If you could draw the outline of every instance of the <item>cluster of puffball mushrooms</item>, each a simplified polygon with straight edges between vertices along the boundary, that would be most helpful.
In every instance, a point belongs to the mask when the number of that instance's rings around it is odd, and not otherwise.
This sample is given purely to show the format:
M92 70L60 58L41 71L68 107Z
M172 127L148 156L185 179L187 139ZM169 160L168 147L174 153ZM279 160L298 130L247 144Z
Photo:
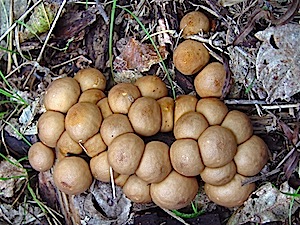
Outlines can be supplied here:
M191 95L181 95L174 99L169 97L166 85L159 77L147 75L140 78L134 83L118 83L110 89L107 96L104 93L106 82L104 75L98 70L93 68L82 69L73 77L60 78L52 82L45 93L44 100L46 111L38 120L38 129L40 142L33 144L28 153L30 163L36 171L46 171L53 167L54 184L65 194L75 195L86 191L94 179L109 183L113 179L114 183L122 187L125 195L134 202L139 203L153 202L162 208L177 209L187 206L196 196L199 188L197 176L205 182L204 189L210 200L222 206L231 207L242 205L255 188L255 184L247 184L242 186L241 182L247 177L257 175L266 163L268 158L268 149L264 141L253 133L251 122L247 115L237 110L229 111L226 105L219 99L226 77L226 73L222 64L217 62L209 63L209 53L201 42L186 40L176 48L173 57L175 67L185 75L197 74L194 80L195 89L201 100ZM153 136L159 132L172 132L177 140L169 146L161 141L144 142L143 137ZM196 19L185 19L191 15L187 14L181 22L184 36L190 35L189 26L195 26ZM84 152L90 157L89 162L78 156ZM203 14L199 12L193 12L189 14L196 14L202 18ZM210 28L199 28L205 31Z

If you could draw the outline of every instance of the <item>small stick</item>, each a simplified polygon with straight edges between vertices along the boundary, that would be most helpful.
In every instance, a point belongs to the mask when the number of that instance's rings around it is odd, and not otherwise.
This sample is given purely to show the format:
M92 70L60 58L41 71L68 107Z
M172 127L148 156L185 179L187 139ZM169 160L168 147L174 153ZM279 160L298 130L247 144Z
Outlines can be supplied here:
M177 220L183 224L185 225L189 225L190 224L186 222L181 218L177 216L169 210L164 208L160 208L163 210L168 214L173 217L173 218Z
M111 166L110 167L110 177L112 185L112 187L113 199L116 199L116 192L114 179L113 174L113 170Z

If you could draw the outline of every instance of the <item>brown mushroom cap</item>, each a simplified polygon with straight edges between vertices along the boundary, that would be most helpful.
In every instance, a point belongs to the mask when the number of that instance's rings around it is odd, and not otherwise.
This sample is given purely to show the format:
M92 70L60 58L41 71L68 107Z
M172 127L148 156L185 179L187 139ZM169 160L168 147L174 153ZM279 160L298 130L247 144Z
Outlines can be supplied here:
M226 105L220 100L216 98L204 98L199 100L196 106L196 111L199 112L204 115L210 125L220 125L227 114L228 113L228 109Z
M124 175L120 174L115 178L114 182L115 180L115 184L121 187L123 187L128 179L130 175Z
M87 140L84 144L84 146L86 153L89 157L93 157L106 150L107 147L102 138L100 133L98 133L96 134Z
M112 142L108 147L108 159L109 163L116 172L120 174L129 175L133 174L136 170L139 164L143 154L145 145L143 140L140 137L133 133L125 133L115 138Z
M176 121L184 114L188 112L195 112L196 108L196 105L198 101L196 97L191 95L181 95L177 97L175 101L174 118L174 122L176 125Z
M221 97L222 95L223 86L224 86L226 78L226 72L223 65L221 63L217 62L213 62L204 67L203 70L195 77L194 84L196 91L200 97L204 98L207 97Z
M53 177L55 185L63 192L70 195L75 195L83 192L89 188L92 182L92 177L88 163L83 159L79 157L74 156L70 157L66 157L61 160L54 166Z
M178 46L175 50L173 56L173 61L176 68L180 72L185 75L192 75L198 72L208 63L210 56L208 51L203 45L203 44L197 41L191 40L186 40L181 43Z
M120 83L112 87L108 94L108 99L109 105L111 109L114 113L118 113L127 114L131 105L135 100L141 96L141 94L137 86L134 85L130 83Z
M175 124L174 129L174 135L176 139L187 138L191 138L197 140L200 136L203 131L208 127L208 123L204 116L201 113L197 112L187 112L180 117Z
M236 174L231 181L224 185L220 186L214 186L207 183L204 186L205 193L206 193L210 200L214 202L219 205L227 207L234 207L242 205L244 202L254 190L255 189L255 185L254 183L248 184L242 186L241 183L245 178L245 177L239 174Z
M122 114L112 114L103 120L103 121L100 128L100 132L104 142L107 144L105 145L110 145L113 140L113 139L122 134L127 133L133 132L133 129L129 120L127 116Z
M146 182L137 176L135 175L131 175L128 179L123 187L123 191L126 196L132 201L136 203L147 203L151 202L150 189L150 185Z
M162 142L157 141L153 141L146 144L144 153L140 162L139 166L136 171L136 175L143 180L148 183L160 182L161 181L170 173L172 169L170 160L169 155L169 146L166 144Z
M150 194L152 199L155 204L162 208L171 209L179 209L189 205L196 195L198 190L198 185L197 181L195 177L187 177L180 174L173 170L164 180L159 183L152 183L150 187Z
M77 103L69 109L69 110L66 116L65 122L65 126L66 130L70 136L74 141L83 143L88 139L90 138L98 132L102 121L102 116L100 111L98 107L94 104L86 102L81 102L83 103Z
M161 126L161 114L160 107L156 100L152 98L146 97L142 97L138 99L132 104L132 105L129 110L128 116L134 130L137 134L145 136L151 136L155 134L160 130Z
M197 141L196 141L192 139L181 139L177 140L171 145L170 150L170 156L172 165L174 169L175 170L179 173L185 176L195 176L199 175L201 171L203 171L204 167L203 162L202 162Z
M161 110L161 114L162 118L161 127L160 131L163 132L169 132L173 130L174 121L173 123L174 117L174 102L173 98L169 97L164 97L158 100L157 101L157 102L160 106Z
M237 168L237 172L242 175L247 176L253 176L259 173L263 167L264 167L268 160L268 148L264 141L259 137L255 135L252 136L252 137L245 142L239 145L237 149L237 152L234 158Z
M58 141L56 146L60 152L61 153L64 155L69 154L67 153L77 154L81 154L82 152L83 151L81 146L70 137L67 131L64 131Z
M106 80L103 74L98 70L94 68L85 68L87 69L82 69L78 71L74 77L75 81L76 79L80 85L82 92L89 89L99 89L103 91L105 90L106 84Z
M221 126L216 125L209 127L203 132L198 140L198 144L200 149L200 154L201 154L204 165L212 168L224 166L231 161L236 153L237 149L237 145L236 140L234 136L231 131Z
M45 113L41 115L38 121L38 135L41 141L46 145L53 148L55 147L61 135L64 131L65 116L62 113L53 111L46 111Z
M232 131L237 140L237 144L241 144L247 140L251 137L253 133L253 129L251 121L249 117L244 113L237 110L233 110L229 112L228 113L221 125L221 126L226 128Z
M48 170L53 166L54 162L55 156L53 149L50 148L45 145L41 142L35 142L30 148L28 152L28 156L29 162L33 169L38 170L36 171L43 172Z
M102 90L96 89L89 89L82 92L82 93L79 98L78 102L89 102L95 104L101 99L105 97L105 95Z
M91 172L94 178L103 182L109 182L111 181L110 174L110 166L108 162L107 153L107 151L105 151L94 157L90 160L90 166ZM119 175L115 172L113 172L114 174L114 178L115 178Z
M97 106L98 106L102 114L103 119L104 119L114 113L112 112L108 102L108 98L106 97L104 98L103 98L97 102Z
M209 19L208 19L206 15L201 12L197 11L193 11L188 13L181 19L180 24L180 29L184 31L182 33L183 37L185 37L191 35L197 34L202 31L207 32L209 31L210 27Z
M141 93L142 96L146 97L150 97L156 99L158 99L167 96L168 92L166 85L159 77L151 75L148 75L138 78L135 84L139 89Z
M200 174L203 181L209 184L216 186L223 185L227 183L231 180L232 180L234 176L236 173L236 166L234 162L232 161L229 162L229 163L221 167L214 168L206 167L205 168Z
M44 104L47 110L51 110L60 112L65 113L69 110L70 107L76 103L79 97L80 93L80 87L76 80L73 80L75 79L68 77L64 77L66 78L61 78L56 80L52 82L46 91L44 98Z

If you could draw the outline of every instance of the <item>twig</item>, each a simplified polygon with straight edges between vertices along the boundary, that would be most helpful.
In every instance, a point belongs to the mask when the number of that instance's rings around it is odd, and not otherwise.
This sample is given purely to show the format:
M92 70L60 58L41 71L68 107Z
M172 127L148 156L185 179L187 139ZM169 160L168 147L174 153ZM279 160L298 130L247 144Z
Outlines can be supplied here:
M160 208L163 210L172 217L180 222L185 225L189 225L190 224L186 222L181 218L177 216L169 210L164 208Z

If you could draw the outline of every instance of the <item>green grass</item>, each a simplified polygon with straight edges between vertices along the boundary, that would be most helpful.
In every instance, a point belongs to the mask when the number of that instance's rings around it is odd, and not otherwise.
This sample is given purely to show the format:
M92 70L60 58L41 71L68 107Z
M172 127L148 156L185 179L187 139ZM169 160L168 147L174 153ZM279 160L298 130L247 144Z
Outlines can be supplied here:
M199 210L192 201L191 203L192 209L193 209L193 213L184 213L180 212L177 210L172 210L172 211L176 216L186 219L191 218L195 218L199 216L204 214L205 212L204 210L200 210L199 212Z
M113 0L113 4L112 6L110 20L109 37L109 61L112 77L114 81L115 74L114 76L113 63L113 36L114 26L115 12L116 8L117 0Z
M299 191L300 193L300 185L295 192L296 193L292 193L282 192L281 193L292 197L289 207L288 220L289 218L289 225L292 225L292 209L294 205L295 201L295 198L299 198L300 196Z

